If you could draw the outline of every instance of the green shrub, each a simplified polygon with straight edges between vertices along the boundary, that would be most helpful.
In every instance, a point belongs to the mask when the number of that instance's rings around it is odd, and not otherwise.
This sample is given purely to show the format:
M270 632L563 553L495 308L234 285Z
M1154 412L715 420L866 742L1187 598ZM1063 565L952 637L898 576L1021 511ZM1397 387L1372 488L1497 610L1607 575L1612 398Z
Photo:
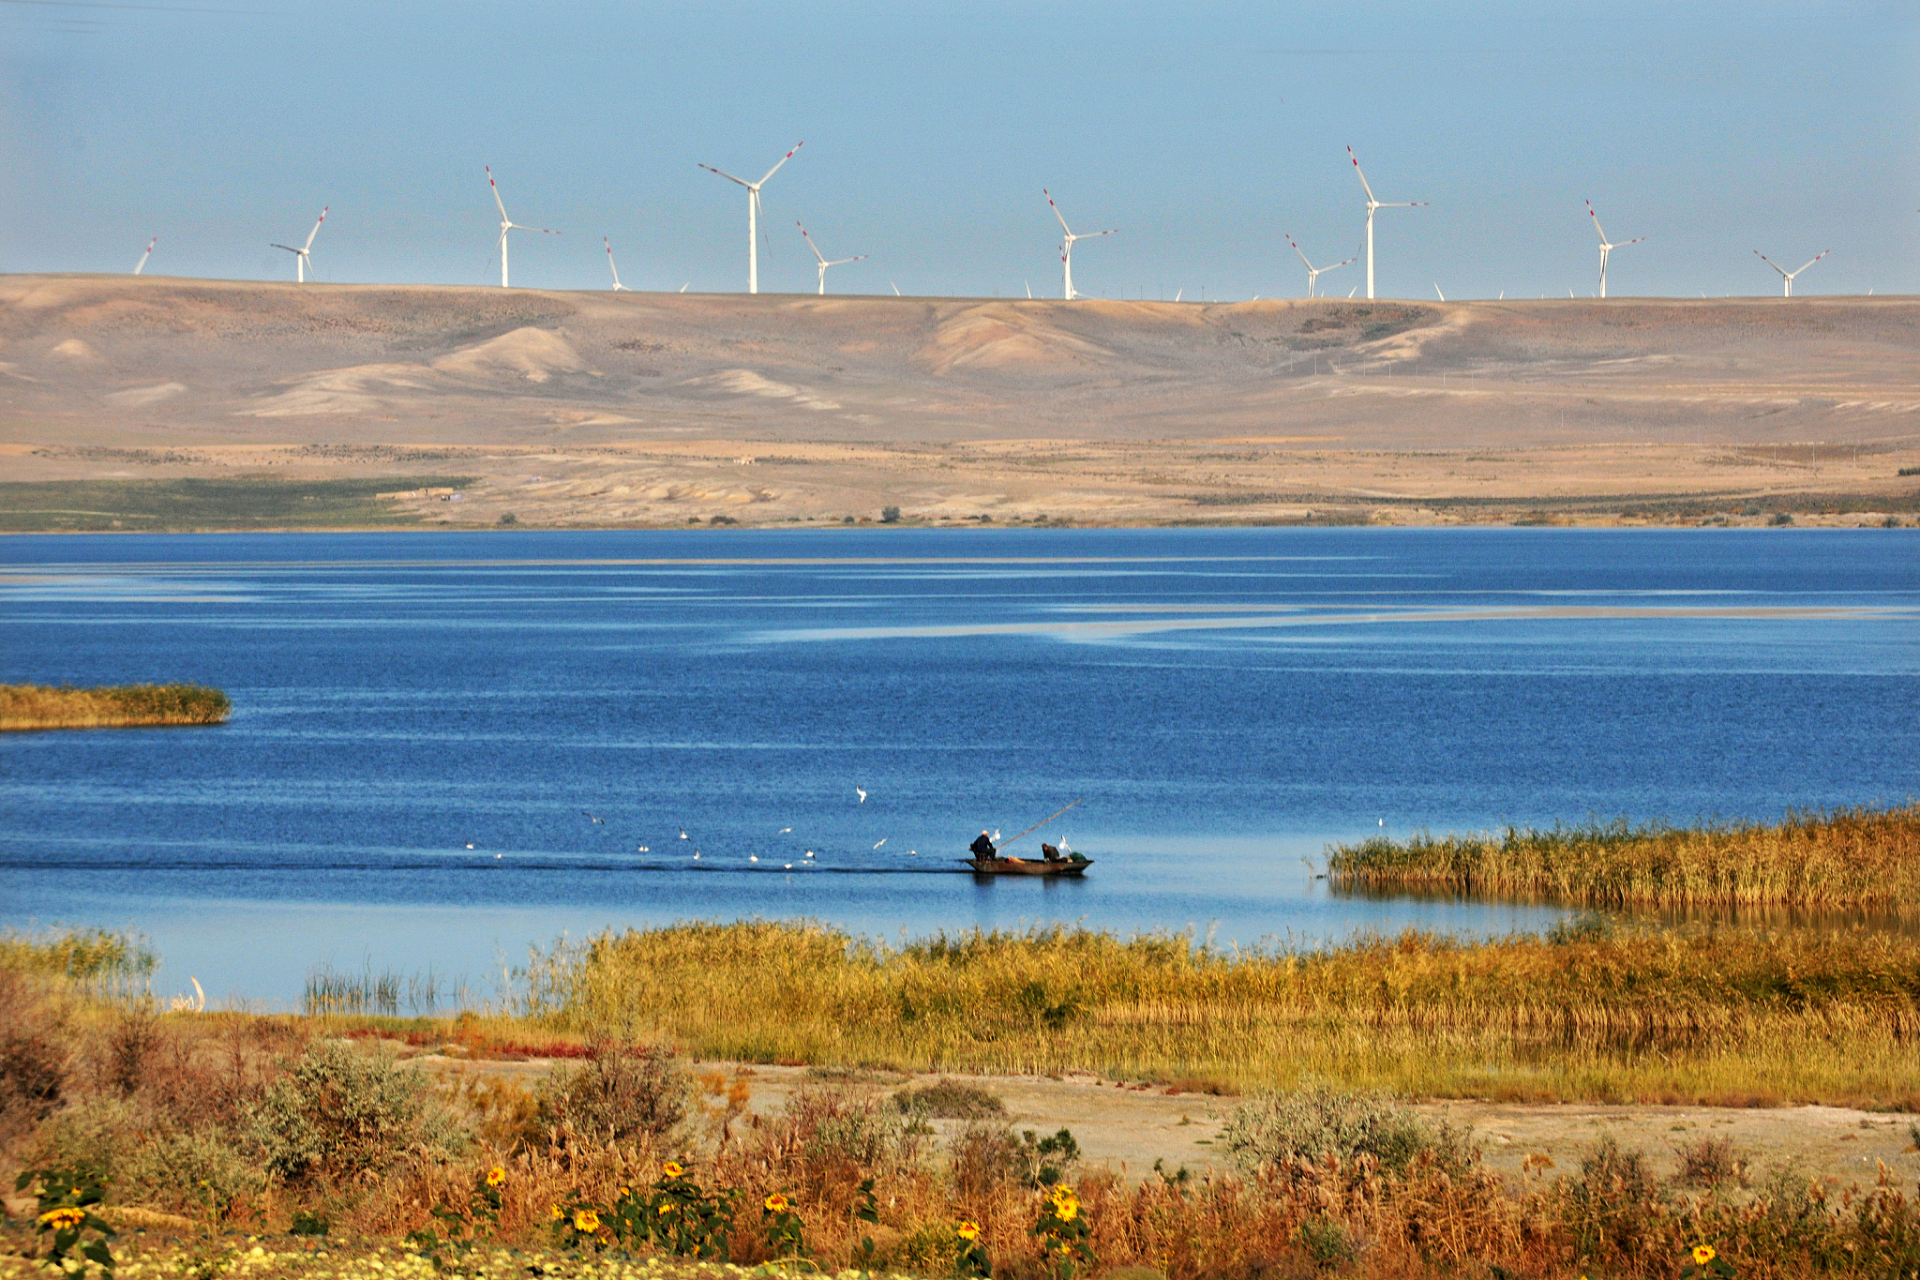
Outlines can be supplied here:
M916 1112L928 1118L943 1119L982 1120L1005 1114L1006 1108L1000 1097L986 1089L959 1081L944 1079L925 1085L901 1090L892 1095L893 1102L902 1113L912 1114Z
M319 1042L248 1110L247 1129L269 1172L292 1182L322 1179L340 1183L384 1169L409 1154L444 1155L463 1144L460 1133L430 1101L428 1082L418 1070L401 1066L381 1056L360 1054L340 1042Z
M1223 1146L1249 1172L1267 1169L1284 1171L1298 1162L1314 1162L1331 1153L1345 1162L1365 1155L1384 1169L1400 1173L1422 1155L1450 1170L1464 1169L1471 1161L1470 1135L1445 1124L1434 1125L1409 1109L1378 1095L1338 1091L1321 1084L1294 1093L1257 1095L1236 1109L1225 1124Z

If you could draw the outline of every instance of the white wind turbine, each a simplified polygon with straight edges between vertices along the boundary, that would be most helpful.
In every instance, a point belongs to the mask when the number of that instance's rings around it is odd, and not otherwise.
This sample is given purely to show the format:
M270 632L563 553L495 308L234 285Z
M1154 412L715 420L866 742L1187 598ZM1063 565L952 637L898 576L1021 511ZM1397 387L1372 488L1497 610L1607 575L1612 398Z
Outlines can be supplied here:
M620 281L608 237L603 236L603 241L605 245L613 280L612 291L623 291L624 287Z
M1357 255L1328 266L1316 268L1305 256L1300 247L1288 233L1282 232L1289 244L1293 247L1308 271L1309 299L1316 296L1317 276L1356 261Z
M297 248L288 245L273 243L270 247L278 247L295 255L296 265L296 283L303 283L305 269L310 259L310 249L316 235L330 208L329 206L323 208L303 246Z
M560 232L512 223L504 208L504 204L489 166L485 166L490 188L501 216L498 247L502 270L501 287L509 288L508 236L511 229L524 229L557 236Z
M1348 151L1367 197L1366 248L1366 279L1367 297L1372 300L1375 296L1374 273L1374 214L1377 209L1385 207L1423 207L1429 202L1380 202L1375 198L1352 149L1349 145Z
M1064 283L1063 296L1067 301L1079 297L1073 286L1071 272L1071 256L1074 243L1081 238L1096 238L1116 233L1117 229L1104 230L1099 232L1075 234L1071 232L1051 196L1049 191L1043 188L1043 193L1062 228L1064 237L1061 250Z
M698 166L747 188L749 200L749 294L758 293L757 270L757 244L758 240L757 221L761 205L760 192L765 182L805 144L802 140L789 151L756 182L750 182L703 163Z
M1793 297L1793 279L1826 256L1832 251L1828 249L1792 272L1788 272L1755 249L1755 254L1783 276L1783 297Z
M842 265L866 259L870 255L864 255L842 260L826 260L802 224L796 220L797 227L818 261L819 294L824 295L825 291L824 287L827 269L834 265Z
M1616 248L1645 241L1645 237L1640 237L1619 244L1609 243L1601 226L1598 222L1597 214L1588 200L1587 207L1599 238L1599 296L1603 299L1607 297L1607 268L1610 252Z
M137 275L141 274L157 242L158 237L156 236L151 239L149 244L141 256L132 274Z

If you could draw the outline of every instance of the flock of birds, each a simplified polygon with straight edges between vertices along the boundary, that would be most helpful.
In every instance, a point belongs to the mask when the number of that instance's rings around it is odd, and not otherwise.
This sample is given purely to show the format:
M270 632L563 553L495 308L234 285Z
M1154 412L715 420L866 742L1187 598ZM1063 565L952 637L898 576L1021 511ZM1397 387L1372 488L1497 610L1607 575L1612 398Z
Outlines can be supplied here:
M783 863L781 869L788 871L817 865L815 849L805 848L798 860ZM696 863L703 861L703 852L685 827L677 827L677 839L693 845L689 861ZM581 810L582 814L593 826L607 826L606 819L588 810ZM865 805L869 795L868 791L855 785L856 805ZM758 854L748 853L746 860L749 865L758 865L762 861ZM644 854L652 851L648 843L636 843L636 852ZM890 837L883 836L871 846L876 851L886 845ZM791 835L794 830L793 826L785 826L773 834L777 836ZM477 850L476 841L466 841L466 850ZM996 828L991 838L998 844L1000 833ZM909 849L906 856L917 857L917 850ZM503 860L504 854L495 853L494 860Z

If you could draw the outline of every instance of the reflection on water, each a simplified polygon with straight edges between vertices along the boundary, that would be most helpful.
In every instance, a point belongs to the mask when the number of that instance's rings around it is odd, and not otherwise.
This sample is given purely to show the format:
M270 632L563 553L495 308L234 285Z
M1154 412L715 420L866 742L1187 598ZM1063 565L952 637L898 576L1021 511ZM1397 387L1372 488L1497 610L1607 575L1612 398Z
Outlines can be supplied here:
M1363 930L1492 933L1541 928L1566 913L1552 906L1335 894L1317 876L1326 844L1369 835L1601 819L1777 819L1786 808L1894 802L1914 793L1920 752L1920 557L1887 533L1299 529L127 536L0 539L7 678L61 684L194 679L227 689L236 711L218 730L5 735L0 757L0 924L63 921L145 929L163 955L162 985L294 1003L317 963L343 974L426 973L486 991L536 942L690 918L812 917L870 937L1071 922L1118 932L1185 931L1243 945L1310 945ZM1082 883L974 881L957 862L981 826L1015 832L1079 795L1087 802L1046 829L1098 862Z

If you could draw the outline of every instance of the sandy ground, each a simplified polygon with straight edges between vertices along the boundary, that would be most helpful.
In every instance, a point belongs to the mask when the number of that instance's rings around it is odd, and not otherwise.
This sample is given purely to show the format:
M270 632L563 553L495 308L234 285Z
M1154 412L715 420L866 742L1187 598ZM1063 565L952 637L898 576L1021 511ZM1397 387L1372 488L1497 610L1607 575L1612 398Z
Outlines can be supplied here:
M1376 521L1426 523L1504 518L1530 503L1540 518L1612 522L1637 504L1668 521L1703 503L1735 524L1788 504L1800 522L1867 523L1920 511L1920 450L1920 299L1884 298L1371 303L1333 300L1198 304L506 291L468 288L295 285L91 276L0 276L0 481L252 475L316 478L462 474L476 478L457 503L431 493L395 501L437 523L568 525L680 524L719 516L745 524L872 519L892 505L909 521ZM1818 495L1841 496L1834 520L1801 514Z
M1755 1182L1787 1168L1838 1185L1874 1183L1883 1162L1901 1185L1920 1179L1920 1153L1915 1152L1909 1117L1817 1106L1766 1109L1586 1104L1526 1105L1457 1100L1418 1104L1423 1114L1473 1128L1489 1168L1520 1179L1528 1167L1551 1174L1576 1171L1583 1154L1603 1135L1646 1153L1657 1172L1670 1177L1677 1167L1676 1149L1704 1138L1730 1138ZM1061 1077L952 1077L987 1089L1004 1100L1010 1125L1048 1135L1063 1127L1070 1129L1088 1161L1134 1178L1149 1177L1157 1160L1168 1170L1229 1171L1233 1164L1216 1146L1224 1120L1240 1100L1099 1079L1091 1074ZM750 1113L776 1115L797 1087L841 1086L868 1095L884 1095L941 1078L880 1072L823 1078L809 1068L700 1063L695 1074L718 1070L751 1086ZM467 1062L428 1054L414 1060L437 1074L479 1073L535 1080L554 1070L554 1062ZM935 1130L948 1133L962 1122L933 1121Z

